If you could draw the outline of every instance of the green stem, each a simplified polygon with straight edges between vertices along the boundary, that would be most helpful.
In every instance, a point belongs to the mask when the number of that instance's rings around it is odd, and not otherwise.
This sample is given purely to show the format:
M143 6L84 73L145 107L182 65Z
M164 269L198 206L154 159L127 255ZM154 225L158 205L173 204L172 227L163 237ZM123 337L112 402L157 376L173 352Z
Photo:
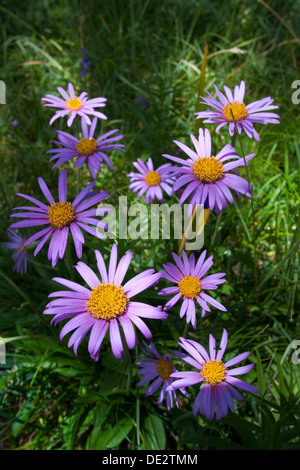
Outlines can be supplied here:
M78 196L79 192L79 168L80 167L76 166L76 193Z
M139 389L137 389L136 406L136 433L137 445L137 449L140 450L140 406L139 393Z
M231 146L235 148L236 140L236 133L234 133L234 134L231 138Z
M75 280L74 275L73 262L71 252L70 245L67 241L66 254L66 256L64 257L67 268L69 272L70 278L73 282Z
M218 230L220 223L222 215L222 211L217 217L216 225L214 231L211 242L212 247L214 246L215 240L216 239Z
M121 334L122 344L123 342L124 359L127 361L128 365L127 369L128 373L127 379L126 390L126 395L129 395L131 387L132 377L132 370L133 368L130 354L126 340L123 334Z
M186 321L184 329L183 334L182 333L183 338L187 338L186 337L188 331L188 327L189 325Z

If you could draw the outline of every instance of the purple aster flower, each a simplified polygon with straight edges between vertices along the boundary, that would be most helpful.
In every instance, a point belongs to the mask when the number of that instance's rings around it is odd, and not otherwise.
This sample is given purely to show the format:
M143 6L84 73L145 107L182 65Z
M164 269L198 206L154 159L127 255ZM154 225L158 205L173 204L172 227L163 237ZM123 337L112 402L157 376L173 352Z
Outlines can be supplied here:
M177 285L174 287L168 287L160 291L157 295L166 295L175 294L173 298L165 305L164 310L170 310L182 297L183 300L180 311L180 319L186 314L186 322L191 323L194 329L196 328L196 308L195 299L202 309L202 319L207 312L211 311L207 304L209 303L221 311L226 311L226 308L212 297L204 292L206 290L216 290L219 284L226 282L225 273L218 273L203 277L213 264L213 255L205 260L206 254L206 249L201 254L196 263L194 252L188 257L184 250L182 253L182 261L176 253L171 253L177 266L170 263L162 265L166 271L161 271L163 277Z
M179 408L176 391L171 389L167 390L167 387L169 387L175 379L170 377L171 374L177 372L177 370L172 363L172 359L171 354L161 356L157 351L152 341L149 346L143 341L146 351L142 348L141 348L147 357L139 356L141 362L137 362L137 366L142 367L136 374L143 375L143 379L138 384L138 386L142 386L151 381L154 380L151 385L150 384L144 395L149 396L156 392L158 388L162 386L157 403L160 405L164 400L166 398L167 409L170 410L173 406L173 398L178 409ZM180 390L186 397L189 394L182 388Z
M91 330L88 345L88 352L93 360L98 361L101 346L106 333L109 328L110 341L113 354L116 358L121 359L123 355L123 345L119 328L122 327L125 339L129 349L133 349L137 343L137 338L133 324L135 325L148 340L153 336L142 318L166 320L167 316L160 307L154 307L145 303L131 301L134 296L157 283L161 275L160 273L154 273L154 269L149 269L135 276L124 284L123 282L132 258L132 252L127 252L117 265L117 247L114 243L111 252L109 266L107 271L102 254L96 249L97 267L100 273L101 281L91 268L81 261L75 267L87 284L88 288L74 282L60 278L52 279L72 290L55 292L48 297L60 297L47 305L44 314L55 315L52 321L56 324L64 319L72 318L63 327L60 334L60 339L73 330L75 330L69 339L68 347L72 346L76 355L79 345L87 333Z
M100 97L94 99L88 100L87 96L88 92L82 92L78 97L75 93L74 86L70 83L68 85L68 92L59 86L57 89L63 98L63 99L54 95L49 94L41 99L45 102L44 106L48 106L58 108L63 108L60 110L55 112L49 123L50 125L57 119L66 115L69 115L67 122L69 128L72 124L74 118L78 115L85 119L88 124L92 124L88 115L92 115L104 119L108 118L102 113L94 110L97 107L104 107L107 100L106 98Z
M228 407L233 413L235 410L233 399L240 403L244 398L234 387L253 393L260 393L257 388L236 377L250 371L253 367L254 363L233 369L230 368L248 357L250 353L246 352L242 353L223 363L222 359L227 346L228 335L224 328L219 349L216 349L216 340L211 334L209 337L209 355L206 351L203 346L195 341L180 338L181 343L177 343L184 348L188 354L177 352L177 355L183 360L197 369L197 371L179 372L172 373L171 377L178 379L173 382L170 387L174 390L204 382L202 387L195 400L193 408L193 413L196 417L198 411L209 420L212 420L216 410L216 419L218 420L228 414Z
M218 101L205 89L210 98L201 97L204 100L200 102L209 106L215 110L211 111L204 111L196 113L197 119L202 118L207 118L203 123L217 123L216 132L223 127L228 124L230 136L233 136L235 132L235 125L232 116L231 109L240 135L242 128L250 138L254 137L255 140L260 141L260 137L252 124L258 123L263 124L273 123L271 124L279 124L278 115L269 111L279 107L272 104L274 100L269 97L259 100L247 105L244 104L245 86L245 82L242 80L240 86L236 85L233 93L227 86L224 86L226 96L214 85L216 93L220 101Z
M189 197L190 207L188 213L190 215L195 204L202 204L211 210L215 209L216 213L218 214L227 207L227 202L234 203L230 189L233 189L237 194L241 193L251 198L252 186L244 179L240 176L236 169L238 167L243 166L256 155L255 153L245 156L245 159L238 156L235 149L228 143L216 156L211 156L211 137L208 130L199 129L199 135L198 140L192 135L190 136L194 146L195 151L184 144L175 140L174 143L190 157L186 160L170 155L162 155L167 158L181 164L182 168L176 167L174 171L177 177L177 179L173 187L173 192L186 185L178 203L181 204ZM229 173L232 169L236 174Z
M13 230L9 228L7 231L8 238L11 240L8 242L4 242L3 244L6 248L15 250L12 257L15 263L13 270L22 275L27 273L28 261L29 255L26 251L23 246L26 239L21 237Z
M84 66L82 69L81 68L79 74L80 78L83 78L86 74L88 70L88 67L85 68ZM81 65L83 66L82 62L84 61L81 61Z
M154 170L152 159L150 156L145 164L141 159L137 159L137 162L132 162L139 172L139 173L133 172L129 173L130 181L129 189L133 189L133 192L139 191L138 194L137 199L138 201L145 192L145 204L148 204L156 198L161 202L163 201L163 189L170 197L172 193L172 186L175 180L174 175L175 167L170 164L165 164Z
M104 160L113 172L114 170L114 166L106 154L105 151L117 151L126 152L121 148L126 146L115 142L123 138L123 135L111 136L119 131L116 129L112 130L104 134L97 139L93 138L97 123L97 119L95 116L89 129L88 126L83 118L81 123L83 138L80 140L73 136L63 131L56 131L58 136L59 141L51 141L57 144L59 148L49 150L47 153L54 153L55 155L51 157L49 161L57 160L52 169L74 158L78 157L73 166L78 166L80 169L84 163L87 162L92 178L96 180L96 171L101 171L101 164Z
M82 48L81 51L84 57L83 58L80 63L82 67L82 68L80 71L80 77L83 78L91 64L91 60L89 54L85 48Z
M88 56L86 56L80 61L82 62L80 62L83 68L88 68L90 66L91 62Z
M147 107L148 107L146 98L142 97L136 97L135 96L134 101L139 104L142 109L147 109Z
M59 202L55 202L53 197L46 184L42 178L38 178L39 185L50 206L47 205L30 196L19 193L16 194L34 203L37 207L17 207L12 210L24 209L29 212L15 213L10 217L21 217L26 219L12 224L10 228L34 227L39 226L46 225L47 227L31 236L27 240L23 245L24 247L41 238L34 252L35 257L50 236L52 235L48 251L48 259L52 261L52 266L55 266L59 258L62 259L64 255L68 238L69 229L73 237L76 253L79 259L82 255L82 245L85 241L81 229L99 238L104 238L104 235L88 224L104 229L108 227L93 216L102 215L101 208L93 209L89 209L91 206L99 203L110 195L106 192L91 191L95 183L88 184L76 197L72 202L67 202L67 170L62 170L59 175L58 190ZM103 209L103 214L108 212L109 208Z

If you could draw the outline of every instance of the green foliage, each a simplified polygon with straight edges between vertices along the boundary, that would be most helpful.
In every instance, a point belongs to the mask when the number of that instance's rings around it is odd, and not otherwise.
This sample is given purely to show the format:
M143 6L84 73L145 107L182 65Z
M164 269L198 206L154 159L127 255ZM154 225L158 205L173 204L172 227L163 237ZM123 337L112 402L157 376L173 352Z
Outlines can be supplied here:
M112 157L116 172L105 168L97 178L96 189L109 191L112 203L121 195L127 195L129 204L135 202L135 195L128 191L128 175L135 160L152 156L155 165L166 163L161 154L176 152L174 138L189 144L189 135L203 125L193 117L199 101L197 94L205 44L209 46L205 87L213 93L213 84L233 86L245 79L248 102L271 96L279 106L280 125L257 126L261 139L259 143L241 136L245 153L257 153L249 166L250 180L253 186L253 206L244 199L231 206L218 217L211 213L205 230L205 247L214 257L214 272L226 272L227 282L215 292L215 298L227 306L227 312L211 310L192 332L179 317L179 306L173 307L167 322L148 321L155 343L162 354L177 348L178 337L184 335L206 346L210 332L219 340L224 327L228 330L230 341L227 353L229 358L248 349L255 367L247 376L247 381L256 385L261 392L259 396L244 393L245 401L236 405L236 412L218 422L192 415L192 404L199 390L189 387L190 398L180 396L179 407L167 412L165 405L157 405L158 393L145 398L145 387L139 388L135 365L138 347L121 362L113 357L108 341L104 343L98 364L92 361L87 351L87 340L83 341L77 357L67 347L67 340L59 341L60 327L51 326L48 318L42 314L50 293L55 290L54 276L70 276L62 260L53 270L47 259L45 246L33 261L26 277L12 272L11 252L0 245L0 335L6 341L7 363L0 366L0 440L2 449L98 449L196 450L211 449L299 449L300 425L300 366L292 362L292 341L299 338L299 301L297 294L299 271L299 189L300 185L299 108L291 102L291 83L298 78L299 42L296 33L298 7L296 2L270 1L271 11L261 2L231 0L225 4L221 1L139 0L101 2L70 0L14 1L3 0L1 4L1 79L6 83L6 104L0 108L2 170L0 180L1 240L5 241L12 208L19 205L18 191L39 198L40 194L37 178L42 175L50 187L57 187L57 170L52 171L46 151L50 149L57 129L67 130L61 119L51 126L47 124L53 112L41 106L42 97L70 81L93 97L104 96L108 99L105 111L109 119L101 124L101 133L118 127L125 137L126 154L115 152ZM133 250L134 256L128 277L149 267L160 270L178 248L178 240L118 240L119 253ZM82 260L95 268L94 249L100 249L107 261L112 242L102 243L88 236ZM215 135L211 124L214 151L231 141L226 129ZM83 78L79 77L82 46L88 51L92 64ZM168 298L157 299L157 287L140 296L140 301L159 304ZM69 196L76 193L76 177L67 163ZM84 168L80 174L80 186L89 183L89 172ZM142 108L136 97L145 98L148 108ZM166 287L168 282L161 280L159 287Z

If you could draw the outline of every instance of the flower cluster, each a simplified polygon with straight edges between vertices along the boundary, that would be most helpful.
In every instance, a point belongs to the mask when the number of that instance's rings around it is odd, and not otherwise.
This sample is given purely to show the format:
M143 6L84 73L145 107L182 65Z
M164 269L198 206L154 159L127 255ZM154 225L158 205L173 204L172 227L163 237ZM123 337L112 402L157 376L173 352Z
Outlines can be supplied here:
M226 282L226 272L207 274L213 265L213 255L207 256L207 250L203 250L198 257L183 250L181 254L172 253L174 264L166 262L158 272L151 268L126 278L134 253L128 252L119 259L117 245L113 243L107 265L100 249L94 250L97 273L86 263L78 261L74 268L83 280L82 284L59 276L52 280L68 289L52 292L43 314L53 316L51 323L57 324L64 321L60 334L61 341L69 332L68 348L72 347L76 356L84 338L88 335L88 352L92 360L98 361L107 335L114 356L118 359L124 358L124 348L133 349L138 345L137 329L148 341L153 338L147 323L153 320L166 321L173 307L180 302L180 318L186 317L186 325L190 323L195 331L197 327L197 315L200 309L202 319L212 308L226 312L226 307L207 292L217 290L219 285ZM234 400L241 402L243 398L236 388L253 393L259 393L259 389L236 377L248 373L255 363L231 368L247 358L251 352L244 352L223 362L228 340L228 333L224 328L219 348L214 337L209 335L209 353L200 342L180 337L178 343L185 352L175 350L164 354L158 352L154 343L144 343L143 354L138 356L137 374L143 376L138 386L148 385L145 393L148 397L161 388L157 403L162 404L165 400L167 409L180 405L177 389L185 397L190 396L185 388L202 384L192 407L195 416L198 412L210 421L215 415L217 420L235 410ZM193 148L175 140L178 150L186 155L187 159L167 154L162 155L179 166L168 163L155 167L150 156L145 163L139 158L133 164L137 171L129 173L130 182L129 187L137 196L137 200L144 196L145 204L163 200L163 192L169 197L178 192L180 205L189 200L189 216L197 203L218 214L234 202L233 195L251 197L252 185L241 177L237 169L249 164L255 153L240 157L230 142L216 152L212 151L211 135L208 129L200 128L198 137L190 136ZM100 239L105 237L98 229L107 229L106 224L97 218L109 211L100 205L110 195L105 191L99 192L94 189L95 181L91 182L68 201L67 194L67 169L61 169L58 178L58 197L55 198L42 177L37 179L45 201L20 193L16 194L34 205L14 208L11 217L23 218L8 229L9 242L5 243L6 248L13 249L14 269L21 274L26 273L28 256L25 248L36 243L34 257L49 239L48 258L54 268L60 259L65 258L70 235L73 240L77 258L81 259L85 240L83 231ZM54 169L74 159L73 166L81 169L86 162L94 181L104 161L113 172L115 167L106 152L113 151L125 152L124 145L119 143L124 135L115 135L120 129L114 129L94 138L98 120L108 118L94 108L105 107L106 98L88 99L87 92L77 93L70 82L67 91L58 86L61 97L47 94L42 100L45 106L59 108L50 120L50 126L56 119L67 116L67 126L70 127L77 116L81 119L81 137L57 130L56 148L49 150ZM232 91L224 86L226 96L215 86L218 101L208 92L209 98L201 98L203 103L215 110L198 112L196 118L205 118L205 123L217 123L217 132L228 123L230 136L244 131L248 137L260 140L253 123L278 123L278 115L268 112L278 107L271 104L273 100L269 98L244 105L245 85L244 81ZM174 285L159 290L158 296L172 296L163 307L134 300L135 296L155 286L163 280ZM43 227L27 238L21 237L12 229ZM178 371L177 361L193 366L193 371Z

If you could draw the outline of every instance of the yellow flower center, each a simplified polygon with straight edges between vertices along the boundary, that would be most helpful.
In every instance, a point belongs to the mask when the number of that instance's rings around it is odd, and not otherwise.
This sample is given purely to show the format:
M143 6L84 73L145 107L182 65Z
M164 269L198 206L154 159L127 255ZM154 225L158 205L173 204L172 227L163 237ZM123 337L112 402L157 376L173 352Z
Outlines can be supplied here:
M201 285L200 280L193 276L189 275L186 275L178 284L181 294L185 297L192 299L196 298L198 293L201 291Z
M23 248L23 244L25 243L25 239L17 249L16 247L16 251L19 251L26 252L25 248Z
M169 362L163 359L161 359L157 361L157 365L156 367L158 372L163 380L164 381L168 380L170 377L171 372L172 374L172 364Z
M75 96L75 98L73 98L69 99L66 103L67 108L73 111L77 111L82 107L82 103L80 99Z
M203 368L201 373L205 381L209 383L212 387L224 380L226 372L225 365L220 361L219 361L214 360L210 362L206 362Z
M97 147L97 143L96 139L92 138L83 138L76 146L77 149L79 154L82 156L88 156L92 155L95 151Z
M235 101L231 103L227 103L227 104L223 109L223 113L226 120L230 122L234 122L233 121L232 115L230 110L232 110L232 112L234 116L235 121L237 122L242 120L248 116L248 112L243 102L241 103L237 101Z
M129 299L124 292L122 286L117 286L112 283L101 283L93 288L89 296L89 300L87 302L87 310L92 316L96 318L100 318L108 321L113 319L124 314L126 310Z
M145 178L145 182L146 182L148 186L155 186L159 184L161 180L161 178L159 174L155 171L152 171L148 173Z
M61 229L66 226L70 225L71 222L75 220L76 216L75 215L75 210L73 206L72 206L70 202L58 202L49 207L48 214L48 218L51 225L59 229Z
M218 180L222 178L224 173L223 164L217 160L214 156L209 157L200 157L193 163L192 168L194 174L197 179L203 183L213 183Z

